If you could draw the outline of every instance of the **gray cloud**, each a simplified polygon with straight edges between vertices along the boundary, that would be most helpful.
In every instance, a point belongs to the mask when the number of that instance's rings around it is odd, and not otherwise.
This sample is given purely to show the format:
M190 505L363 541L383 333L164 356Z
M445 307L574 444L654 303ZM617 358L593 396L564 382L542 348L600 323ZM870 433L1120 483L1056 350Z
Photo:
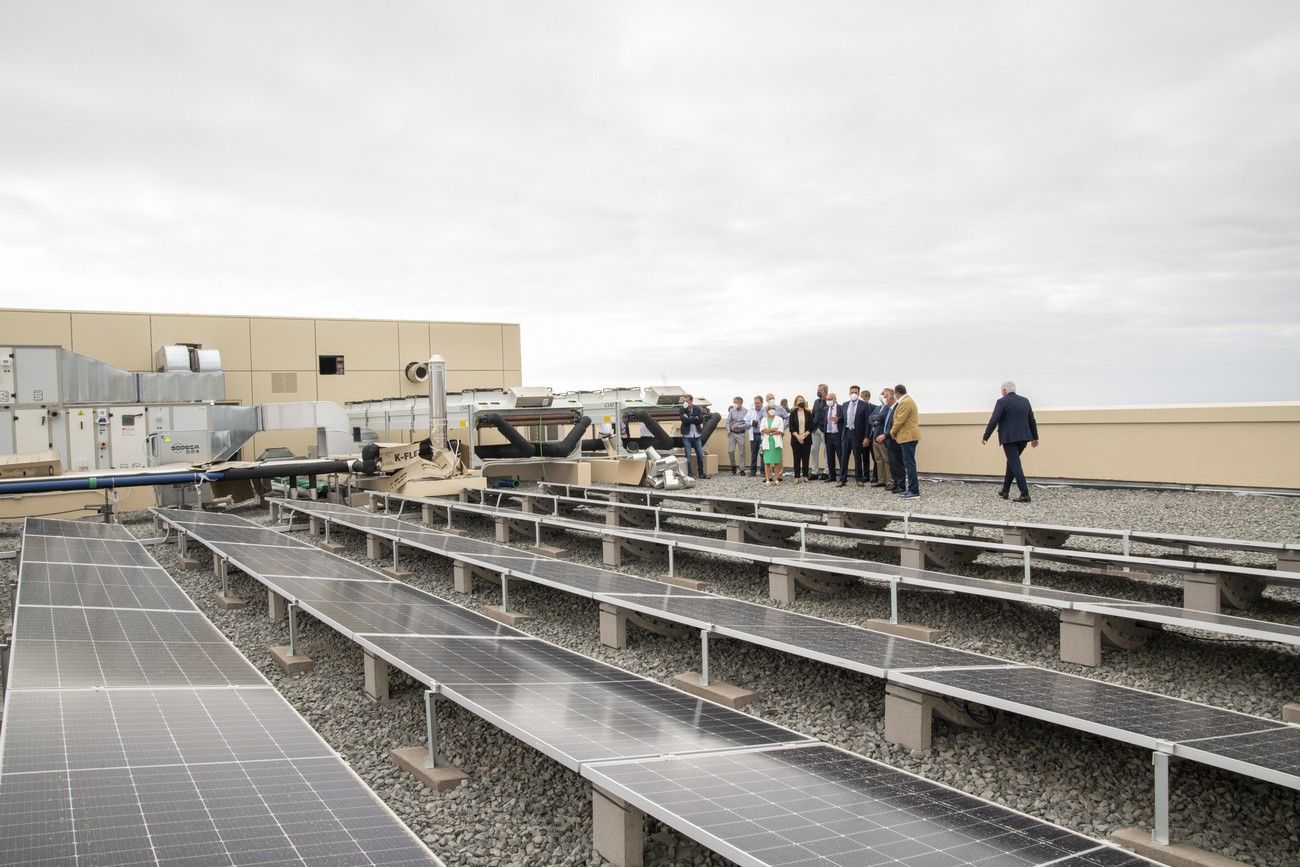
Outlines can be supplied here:
M809 390L816 381L906 382L927 408L982 407L1000 379L1013 375L1042 405L1300 399L1293 371L1300 367L1300 171L1300 13L1294 3L861 3L261 4L85 4L24 0L0 8L0 304L522 321L526 380L558 387L671 380L708 393ZM758 360L761 347L782 349L779 359Z

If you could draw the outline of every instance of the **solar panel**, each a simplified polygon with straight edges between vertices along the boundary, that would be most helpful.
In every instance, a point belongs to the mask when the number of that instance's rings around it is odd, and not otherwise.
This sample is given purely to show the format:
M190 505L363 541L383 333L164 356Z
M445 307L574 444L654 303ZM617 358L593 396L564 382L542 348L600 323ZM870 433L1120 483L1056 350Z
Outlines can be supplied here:
M482 635L486 634L515 635L522 634L489 618L415 589L400 582L338 581L277 577L269 580L280 594L299 603L312 614L350 637L367 633L431 635Z
M1 862L18 864L69 863L123 864L213 861L236 865L280 863L428 864L437 862L337 757L312 759L182 765L6 775L0 789Z
M175 601L180 590L137 543L78 535L82 528L68 526L69 537L25 536L24 551L66 558L59 566L22 560L4 727L0 732L0 863L216 861L231 864L300 863L325 859L348 863L439 863L198 610L154 610L125 607L129 602ZM109 558L104 564L77 564L87 554ZM36 525L48 534L60 531L60 521ZM68 600L68 608L34 603L56 598ZM118 607L85 607L88 599L115 603Z
M119 524L107 524L100 522L63 520L36 518L26 518L24 525L24 536L45 535L67 537L118 540L129 540L133 538L128 530Z
M448 685L587 683L606 681L638 681L641 677L536 639L496 637L486 638L387 636L367 636L360 641L415 677L426 682Z
M300 540L294 539L283 532L277 530L250 525L215 524L211 525L190 525L196 532L201 532L205 541L217 543L239 543L291 547L306 547Z
M1282 725L1258 731L1236 734L1178 744L1178 754L1208 762L1212 758L1274 770L1279 776L1272 781L1294 788L1300 788L1300 726ZM1211 762L1223 766L1222 760Z
M815 745L775 749L677 756L587 766L582 773L596 785L695 837L720 853L743 864L794 867L885 864L924 867L936 865L1030 865L1057 864L1136 865L1150 862L1079 835L872 761L827 746Z
M152 612L118 609L45 608L23 605L16 611L9 684L11 689L69 689L93 687L162 687L208 685L260 685L265 682L255 668L198 612Z
M19 582L18 605L58 605L62 606L161 609L192 611L195 607L186 594L178 588L164 570L155 566L119 566L107 564L81 565L21 561L19 568Z
M381 572L305 544L276 547L223 542L213 544L222 554L244 570L254 574L273 576L280 575L304 577L382 581L391 580Z
M37 535L30 536L24 535L22 543L22 556L24 560L52 563L78 563L91 564L108 563L119 565L157 566L138 541L128 540Z
M980 694L975 700L1001 704L1018 713L1035 716L1045 713L1064 715L1110 729L1111 736L1153 748L1156 741L1173 742L1258 731L1262 728L1283 728L1285 724L1231 711L1044 669L1025 666L1006 668L976 668L928 672L905 677L908 682L934 691L950 693L956 689Z
M152 510L169 519L174 523L186 526L214 526L223 525L252 527L257 526L240 516L226 513L198 510L160 508Z
M9 701L9 717L0 768L6 774L179 764L329 757L331 751L274 689L264 684L248 688L45 690L16 690Z
M810 741L804 736L756 718L690 696L652 681L638 678L634 680L555 683L465 684L441 688L444 695L571 768L593 761Z

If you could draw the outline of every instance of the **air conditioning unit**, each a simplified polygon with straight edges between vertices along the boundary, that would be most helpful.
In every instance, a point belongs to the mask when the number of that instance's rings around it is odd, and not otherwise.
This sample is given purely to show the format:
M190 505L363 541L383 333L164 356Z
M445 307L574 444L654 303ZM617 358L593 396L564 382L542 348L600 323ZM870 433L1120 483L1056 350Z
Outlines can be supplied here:
M422 383L427 381L429 376L429 369L426 362L413 361L406 365L404 373L406 379L413 383Z

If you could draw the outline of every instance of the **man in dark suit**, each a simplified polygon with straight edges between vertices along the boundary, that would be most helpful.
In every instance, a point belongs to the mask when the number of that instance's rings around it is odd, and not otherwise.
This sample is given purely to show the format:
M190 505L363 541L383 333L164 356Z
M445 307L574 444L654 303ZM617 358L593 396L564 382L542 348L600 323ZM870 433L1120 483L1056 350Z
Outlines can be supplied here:
M850 389L850 399L840 406L841 431L839 479L837 486L845 486L847 482L847 461L852 454L855 465L855 479L859 487L864 485L864 471L863 442L869 438L870 425L869 418L874 407L865 400L860 399L860 387L854 384Z
M1037 448L1039 441L1036 420L1029 400L1017 394L1015 382L1009 380L1001 384L1001 396L996 403L981 442L986 444L996 427L1006 458L1006 470L999 496L1008 500L1011 483L1015 481L1021 494L1014 502L1031 502L1020 456L1028 443Z
M705 456L702 441L702 431L705 419L702 409L694 403L692 394L685 394L679 408L679 423L687 471L689 473L692 453L695 453L698 470L697 478L706 479L704 463Z

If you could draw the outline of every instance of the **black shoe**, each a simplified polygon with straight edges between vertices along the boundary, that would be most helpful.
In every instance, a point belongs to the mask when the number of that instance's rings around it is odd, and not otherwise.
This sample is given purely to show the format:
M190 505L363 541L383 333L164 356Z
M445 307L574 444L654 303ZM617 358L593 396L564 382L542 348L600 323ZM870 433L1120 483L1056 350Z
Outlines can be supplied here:
M1028 503L1032 501L1030 497L1027 493L1020 495L1011 502Z
M998 496L1006 501L1009 497L1009 491L1005 490L1001 490L998 492Z

